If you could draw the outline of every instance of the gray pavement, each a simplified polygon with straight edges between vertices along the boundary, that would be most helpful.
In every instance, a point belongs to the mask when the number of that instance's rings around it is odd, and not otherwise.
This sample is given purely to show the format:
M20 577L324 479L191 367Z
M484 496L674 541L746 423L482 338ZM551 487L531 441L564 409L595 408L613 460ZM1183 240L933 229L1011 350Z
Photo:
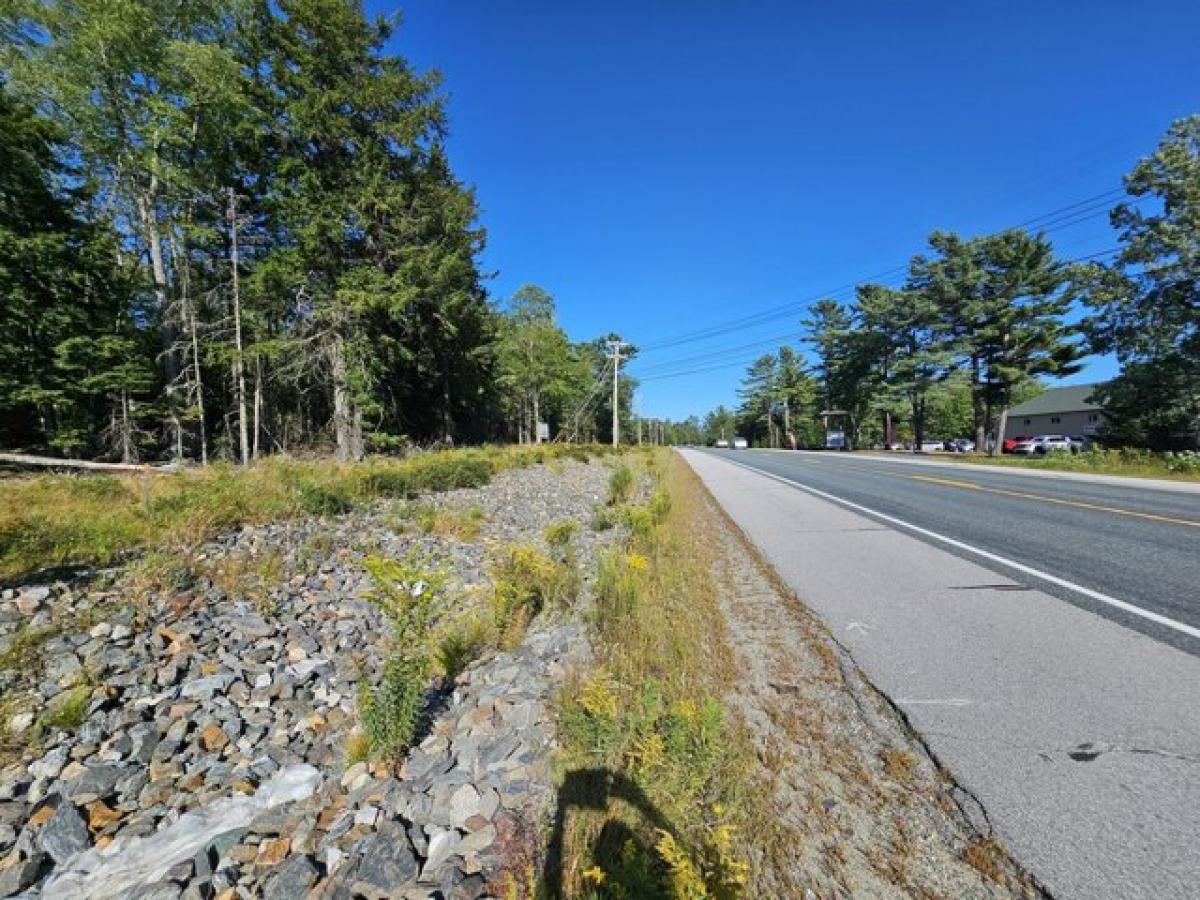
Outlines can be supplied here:
M979 798L1000 838L1056 896L1069 898L1190 897L1200 896L1200 641L1187 630L1200 627L1200 526L1200 499L1193 494L1074 480L1033 481L989 469L920 471L902 463L822 454L687 451L683 454L720 502L801 598L817 612L880 689L890 696L962 785ZM1088 591L1140 613L1088 596Z

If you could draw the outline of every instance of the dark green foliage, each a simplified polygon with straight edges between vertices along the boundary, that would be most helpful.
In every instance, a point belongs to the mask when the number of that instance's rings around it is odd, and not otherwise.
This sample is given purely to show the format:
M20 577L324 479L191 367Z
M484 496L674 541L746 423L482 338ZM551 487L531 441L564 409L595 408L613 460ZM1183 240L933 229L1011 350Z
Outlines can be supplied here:
M1123 247L1113 266L1089 265L1075 271L1076 287L1096 312L1086 323L1094 350L1116 353L1123 366L1120 375L1096 393L1110 415L1104 438L1105 442L1149 446L1156 449L1200 449L1200 186L1200 114L1175 122L1154 153L1140 161L1126 178L1126 188L1132 197L1161 200L1156 212L1144 212L1132 204L1121 204L1113 212L1113 223L1119 230Z
M312 481L298 480L295 487L298 497L299 505L306 514L317 516L338 515L350 512L356 506L349 490L341 486L333 487Z
M360 699L360 713L365 731L369 738L372 752L382 757L394 757L410 747L420 721L428 688L428 662L422 659L396 655L387 660L380 683L374 687L365 684Z
M123 441L115 424L132 414L130 402L148 397L153 386L152 358L133 327L128 286L116 266L115 243L109 233L83 218L90 200L88 189L62 160L66 150L61 129L13 97L6 84L0 83L0 446L94 453L115 450L117 455L137 456L137 440Z

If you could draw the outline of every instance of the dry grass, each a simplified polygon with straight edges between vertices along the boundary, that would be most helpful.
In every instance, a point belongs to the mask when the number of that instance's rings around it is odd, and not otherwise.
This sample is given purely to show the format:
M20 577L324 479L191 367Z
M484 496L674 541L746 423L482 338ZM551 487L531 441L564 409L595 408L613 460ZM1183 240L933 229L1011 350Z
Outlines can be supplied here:
M375 458L356 465L273 457L245 469L223 464L169 475L97 476L49 475L0 481L0 579L13 579L47 566L109 564L138 549L194 546L218 533L249 524L313 516L340 514L380 497L408 498L418 493L482 486L498 471L561 458L579 458L612 452L607 448L560 445L530 447L490 447L426 453L405 459Z
M645 456L643 466L657 485L646 505L619 507L620 518L631 528L630 540L601 558L592 621L602 668L566 688L563 701L564 771L568 773L560 795L568 805L561 860L549 860L562 873L562 896L597 897L742 896L749 868L742 850L751 831L757 846L772 825L764 794L750 776L756 764L755 752L743 728L729 715L720 699L736 674L713 577L711 534L696 526L704 500L693 474L676 455ZM582 785L570 780L581 771L591 773Z
M888 747L879 754L885 774L893 780L906 783L911 780L918 764L918 759L913 753L898 748Z
M1006 885L1008 881L1008 858L1003 848L994 838L980 838L970 843L963 852L963 859L985 878L999 885Z
M283 573L283 557L279 552L271 550L254 554L238 553L193 564L191 570L194 577L205 577L226 596L235 600L248 600L263 614L274 612L275 604L271 593L278 589Z

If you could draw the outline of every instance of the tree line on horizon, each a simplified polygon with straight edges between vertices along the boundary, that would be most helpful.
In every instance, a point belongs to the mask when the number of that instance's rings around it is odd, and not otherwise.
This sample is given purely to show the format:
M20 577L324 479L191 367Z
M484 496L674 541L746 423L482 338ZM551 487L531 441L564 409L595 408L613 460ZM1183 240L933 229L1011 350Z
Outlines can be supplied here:
M705 416L668 424L668 437L676 443L710 443L737 435L761 446L822 446L825 432L822 414L833 411L851 446L895 445L971 435L977 448L998 448L1010 407L1044 390L1043 380L1075 374L1088 353L1115 353L1120 374L1095 389L1094 398L1108 414L1100 439L1105 445L1146 447L1157 450L1200 449L1200 118L1199 114L1174 123L1153 153L1139 161L1123 181L1130 200L1117 204L1109 214L1121 244L1112 262L1059 260L1046 236L1015 229L967 239L946 231L931 234L926 251L911 258L903 285L859 284L852 302L820 299L801 323L800 341L811 351L811 364L790 345L751 362L739 388L737 409L719 407ZM1154 202L1149 212L1134 205L1143 198Z
M603 339L573 344L556 324L553 297L530 285L502 304L489 297L478 261L485 239L473 191L454 176L445 152L446 112L436 73L419 73L387 48L396 21L367 18L360 0L17 0L0 15L0 448L124 460L175 458L248 461L271 452L331 449L344 461L414 443L535 439L538 420L583 439L608 438L611 396L594 390L607 367ZM633 387L627 383L618 401L628 415Z

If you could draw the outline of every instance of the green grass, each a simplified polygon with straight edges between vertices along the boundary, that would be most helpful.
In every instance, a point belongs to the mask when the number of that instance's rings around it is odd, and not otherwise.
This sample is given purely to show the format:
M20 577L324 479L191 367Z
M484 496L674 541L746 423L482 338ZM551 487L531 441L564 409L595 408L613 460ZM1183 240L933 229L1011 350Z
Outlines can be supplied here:
M190 546L242 525L293 518L341 514L380 498L410 498L420 493L481 486L499 471L559 459L583 459L610 452L609 448L560 445L489 447L425 453L404 459L373 458L357 465L273 457L246 469L223 464L169 475L91 476L50 475L0 481L0 580L13 580L44 567L67 565L108 565L141 548Z
M1078 454L1058 453L1030 457L1013 455L992 457L985 454L940 454L930 458L951 463L984 465L1015 468L1081 472L1137 477L1172 479L1186 481L1200 481L1200 452L1158 453L1134 448L1110 449L1095 448Z
M84 722L94 687L87 683L82 683L63 692L51 700L46 709L38 718L36 727L39 731L54 729L73 730Z
M628 465L621 463L614 468L610 477L608 488L608 504L614 506L622 503L629 499L633 489L635 481L633 471Z

